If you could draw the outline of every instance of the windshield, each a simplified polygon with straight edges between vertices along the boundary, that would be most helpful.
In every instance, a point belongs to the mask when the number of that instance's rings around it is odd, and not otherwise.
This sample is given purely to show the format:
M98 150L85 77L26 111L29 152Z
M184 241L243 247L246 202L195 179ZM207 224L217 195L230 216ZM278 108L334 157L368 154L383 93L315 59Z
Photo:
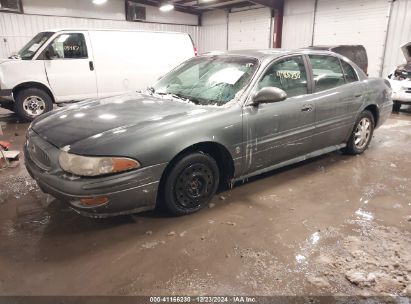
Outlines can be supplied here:
M18 55L21 59L26 60L31 60L37 51L54 33L52 32L42 32L40 33L39 33L24 46L18 53Z
M196 57L186 62L157 82L151 89L152 92L159 94L169 94L180 98L187 99L197 104L210 105L223 105L234 98L238 92L246 86L249 82L258 65L257 59L246 57L220 56L211 56L209 57Z

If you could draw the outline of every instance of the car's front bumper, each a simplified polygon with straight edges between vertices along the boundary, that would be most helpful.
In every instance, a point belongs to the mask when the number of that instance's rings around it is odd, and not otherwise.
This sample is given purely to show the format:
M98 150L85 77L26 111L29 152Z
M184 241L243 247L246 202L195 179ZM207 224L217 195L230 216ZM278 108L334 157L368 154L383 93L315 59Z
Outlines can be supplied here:
M105 217L139 212L155 208L160 178L167 164L161 164L143 168L132 171L114 175L94 178L74 177L67 174L60 170L55 170L47 171L40 168L32 158L28 150L27 143L24 148L25 162L26 167L29 173L36 181L43 192L48 193L60 200L70 205L71 208L83 215L94 217ZM95 207L83 206L79 204L79 199L102 197L109 199L106 204Z
M402 103L405 104L411 104L411 87L409 91L403 91L393 92L392 95L392 99L396 102Z

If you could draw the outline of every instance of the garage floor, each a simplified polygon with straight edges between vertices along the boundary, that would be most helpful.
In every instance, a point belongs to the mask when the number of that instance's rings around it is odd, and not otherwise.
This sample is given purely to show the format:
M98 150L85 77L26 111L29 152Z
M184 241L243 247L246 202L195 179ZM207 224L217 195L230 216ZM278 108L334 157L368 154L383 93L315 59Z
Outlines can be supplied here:
M27 174L22 162L18 167L0 171L0 295L181 295L202 294L213 295L374 294L411 292L411 107L393 115L383 127L377 130L369 150L361 156L347 156L336 152L250 180L216 196L209 208L190 216L171 218L156 212L99 220L81 217L57 201L41 193ZM21 148L27 124L17 124L13 116L3 113L0 118L5 125L5 137L13 142L14 148Z

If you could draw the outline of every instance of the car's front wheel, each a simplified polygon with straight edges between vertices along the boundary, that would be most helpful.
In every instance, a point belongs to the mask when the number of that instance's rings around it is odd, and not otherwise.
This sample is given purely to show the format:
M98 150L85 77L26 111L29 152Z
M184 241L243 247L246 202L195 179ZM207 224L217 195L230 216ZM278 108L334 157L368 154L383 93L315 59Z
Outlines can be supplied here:
M352 133L347 143L347 147L345 148L345 152L349 153L354 155L363 153L368 147L372 138L375 125L374 116L370 111L366 110L359 115Z
M178 160L174 165L167 176L164 184L164 188L162 194L162 200L168 211L175 215L181 215L193 213L205 207L216 193L219 182L219 170L216 162L210 155L200 152L196 152L187 155Z

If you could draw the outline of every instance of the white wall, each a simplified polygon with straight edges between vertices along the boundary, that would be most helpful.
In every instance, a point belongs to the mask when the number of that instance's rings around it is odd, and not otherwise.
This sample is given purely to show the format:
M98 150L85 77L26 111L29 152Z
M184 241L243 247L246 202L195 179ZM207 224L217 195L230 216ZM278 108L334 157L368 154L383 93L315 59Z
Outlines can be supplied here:
M390 21L388 38L387 43L385 56L384 60L383 75L385 77L396 68L396 66L405 62L404 56L400 49L400 45L411 41L411 0L398 0L393 3L393 7Z
M270 8L260 8L254 9L229 13L228 24L228 50L251 49L255 48L258 49L266 49L270 47L272 34L271 27L272 21Z
M94 5L91 0L23 0L23 9L25 14L32 14L58 16L104 19L119 20L125 21L125 0L110 0L101 5ZM174 11L164 13L159 11L157 7L142 5L146 7L146 17L148 22L174 23L181 24L198 25L198 16Z
M227 12L223 10L216 10L204 13L202 17L202 25L199 32L199 43L198 48L200 53L208 52L215 50L227 50Z
M91 0L22 0L24 13L29 14L60 16L78 17L91 18L106 19L125 20L125 5L123 0L111 0L102 5L94 5Z
M90 28L128 29L135 30L150 30L161 31L184 32L190 34L195 44L198 44L198 27L186 25L175 25L155 23L127 22L129 21L109 20L82 18L46 16L38 15L33 15L6 13L0 13L0 58L8 57L11 53L17 51L37 33L52 28L81 28L85 29ZM164 51L166 53L167 47L165 44Z
M283 32L283 48L298 48L310 45L315 27L314 44L362 44L366 46L369 58L369 70L371 76L379 76L380 71L385 78L398 64L405 62L399 47L402 43L411 41L411 0L396 0L393 4L387 40L385 45L388 15L391 2L379 0L341 0L337 1L325 0L318 0L319 6L315 15L316 24L314 28L314 14L315 0L285 0L285 6ZM362 7L364 14L358 14ZM386 56L383 57L384 47ZM383 67L381 72L382 63Z
M270 9L266 8L251 9L229 13L223 10L217 10L204 13L202 17L202 25L199 29L199 49L200 53L216 50L239 49L250 48L268 48L270 43L272 34L271 23L272 21Z
M361 44L366 48L368 56L368 73L372 76L378 77L381 73L381 70L384 51L390 4L389 0L340 0L337 2L333 0L318 0L318 3L315 17L314 38L314 45L332 45L345 44L352 45Z
M282 47L291 49L296 48L306 47L312 44L313 27L314 19L314 12L315 0L286 0L284 10L283 30L282 37Z
M154 23L130 22L125 20L125 5L123 0L111 0L100 6L94 5L91 0L23 0L23 4L24 14L4 13L0 13L0 58L4 58L17 51L37 33L48 29L59 28L104 28L125 29L148 30L183 32L190 34L195 44L198 44L198 27L194 25L198 24L198 17L194 15L177 12L169 12L165 13L161 12L155 7L148 7L146 12L147 20ZM177 23L175 24L161 24L163 23Z

